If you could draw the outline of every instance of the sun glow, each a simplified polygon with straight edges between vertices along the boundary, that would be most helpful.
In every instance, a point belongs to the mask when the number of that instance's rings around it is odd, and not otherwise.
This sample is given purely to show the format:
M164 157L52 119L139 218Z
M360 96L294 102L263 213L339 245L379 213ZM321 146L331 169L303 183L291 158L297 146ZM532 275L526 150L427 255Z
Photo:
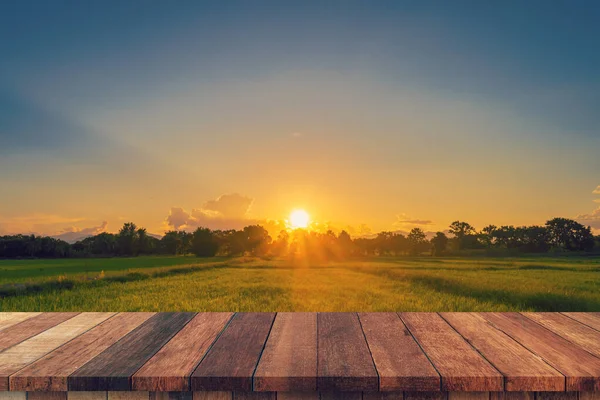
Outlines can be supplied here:
M296 210L292 211L289 217L289 221L292 229L296 229L301 228L307 228L309 224L310 220L309 214L305 211L301 209Z

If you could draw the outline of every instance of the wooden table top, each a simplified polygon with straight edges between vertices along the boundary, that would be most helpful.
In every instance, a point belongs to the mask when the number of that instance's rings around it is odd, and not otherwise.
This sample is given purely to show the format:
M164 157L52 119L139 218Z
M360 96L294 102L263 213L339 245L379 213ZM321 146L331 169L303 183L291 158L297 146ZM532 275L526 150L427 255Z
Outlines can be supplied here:
M0 390L25 391L107 391L128 390L151 391L513 391L600 391L600 313L108 313L0 313Z

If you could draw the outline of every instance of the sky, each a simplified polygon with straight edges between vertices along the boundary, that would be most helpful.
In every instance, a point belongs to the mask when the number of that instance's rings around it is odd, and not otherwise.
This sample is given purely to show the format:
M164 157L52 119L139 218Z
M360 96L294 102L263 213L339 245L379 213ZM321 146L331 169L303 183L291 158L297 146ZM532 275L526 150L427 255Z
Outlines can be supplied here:
M600 50L600 4L596 1L339 1L78 1L11 0L0 2L0 234L21 232L51 235L115 231L128 220L159 234L169 229L236 228L258 222L277 230L293 209L305 209L319 228L348 229L354 235L385 230L444 230L453 220L464 220L475 226L541 224L555 216L569 217L600 230Z

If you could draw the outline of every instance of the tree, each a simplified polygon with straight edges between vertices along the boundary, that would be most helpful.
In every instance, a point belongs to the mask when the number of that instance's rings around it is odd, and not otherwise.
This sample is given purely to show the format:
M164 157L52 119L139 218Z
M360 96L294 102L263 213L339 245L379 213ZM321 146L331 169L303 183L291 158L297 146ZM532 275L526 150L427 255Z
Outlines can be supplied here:
M468 238L476 233L474 228L469 224L465 222L460 221L456 221L452 222L449 228L449 232L454 235L457 240L458 244L458 250L469 247L466 243L472 243L473 241Z
M436 232L436 235L431 239L432 251L432 255L437 256L443 255L445 252L447 247L448 241L448 237L442 232Z
M139 228L136 233L137 235L137 243L136 250L137 254L148 254L150 251L150 242L149 237L145 228Z
M257 255L261 255L265 254L267 250L267 246L271 243L272 239L269 235L268 231L260 225L251 225L245 227L243 231L245 242L245 250L253 254Z
M410 247L410 253L414 255L420 254L424 251L427 250L428 244L425 233L419 228L413 228L410 232L407 237Z
M548 231L550 242L554 247L572 251L591 250L594 246L594 239L590 227L587 227L573 220L564 218L555 218L546 222L546 227Z
M480 234L480 238L484 245L488 247L492 246L494 243L494 234L497 229L497 226L493 225L489 225L485 227L482 230Z
M191 249L193 253L199 257L211 257L215 256L218 250L219 246L215 236L211 230L207 228L198 227L194 233L191 242Z
M132 256L137 254L137 227L133 222L128 222L123 225L119 232L117 241L119 252L124 255L128 255Z

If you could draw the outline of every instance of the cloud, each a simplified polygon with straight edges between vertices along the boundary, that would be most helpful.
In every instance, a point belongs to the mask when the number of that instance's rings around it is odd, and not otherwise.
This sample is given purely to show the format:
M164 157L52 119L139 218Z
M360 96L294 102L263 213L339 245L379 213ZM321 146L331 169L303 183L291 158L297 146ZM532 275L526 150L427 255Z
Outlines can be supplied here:
M85 221L85 218L73 217L68 217L52 214L35 213L31 214L18 216L4 217L0 216L0 225L2 225L3 232L7 234L15 233L33 234L53 234L61 230L64 225Z
M580 223L584 225L589 226L596 230L600 230L600 207L588 214L582 214L578 215L575 219Z
M396 222L393 224L397 226L408 225L432 225L433 221L429 220L417 219L409 217L407 214L403 213L400 214L396 216Z
M253 201L252 198L235 193L223 195L216 199L207 201L202 207L202 211L211 211L219 213L223 218L243 218L248 212Z
M107 221L103 221L99 226L97 226L86 228L78 228L73 226L65 228L62 232L52 237L63 240L70 243L73 243L79 240L102 233L107 231L108 223Z
M595 194L599 194L600 196L600 185L591 193Z
M220 196L216 199L205 202L201 208L197 209L193 209L189 212L180 207L172 207L165 221L168 229L185 230L193 230L199 227L206 227L212 229L239 229L250 224L258 223L258 221L248 218L247 214L253 201L252 198L235 193Z

